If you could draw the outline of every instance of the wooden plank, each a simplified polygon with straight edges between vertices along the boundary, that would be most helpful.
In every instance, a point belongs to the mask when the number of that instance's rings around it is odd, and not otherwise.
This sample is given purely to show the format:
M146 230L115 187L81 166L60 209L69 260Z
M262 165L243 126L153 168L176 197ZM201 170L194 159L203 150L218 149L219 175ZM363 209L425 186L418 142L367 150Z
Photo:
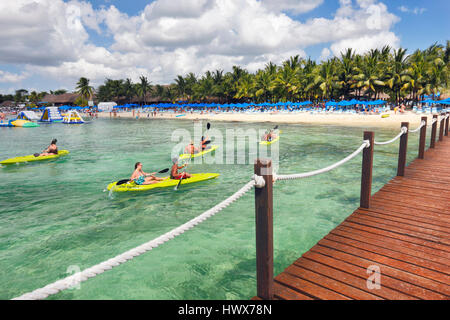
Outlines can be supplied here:
M289 266L285 271L285 272L290 274L294 276L320 285L343 295L352 299L365 300L382 300L382 298L347 284L343 281L338 281L332 278L322 275L319 270L317 273L301 267L300 263Z
M381 255L407 263L432 271L430 277L438 278L446 283L450 283L450 267L447 265L412 255L410 251L407 253L400 251L395 251L389 248L389 249L384 246L357 240L335 233L326 236L325 239L341 244L347 245L352 247ZM429 274L427 272L423 274Z
M444 264L450 267L450 255L446 254L441 256L442 252L426 247L405 241L381 235L379 235L340 225L335 229L331 233L345 236L364 242L368 242L389 248L391 248L396 251L407 253L426 259Z
M411 243L418 244L425 247L425 250L434 250L433 252L436 254L440 254L440 256L447 257L450 253L450 249L448 246L433 242L422 239L411 235L407 233L400 233L388 230L384 230L376 227L377 226L368 226L346 220L339 226L345 226L360 230L366 231L374 234L379 235L385 236L406 241Z
M370 251L370 249L366 249L350 245L343 242L339 242L328 239L330 238L325 238L319 241L320 245L332 248L349 253L356 256L372 260L376 262L391 266L391 267L406 271L434 281L439 282L444 286L448 287L448 290L450 290L450 286L446 285L446 283L450 283L449 277L442 273L431 270L414 264L408 261L403 261L387 256Z
M301 279L290 274L285 272L278 275L275 279L275 281L294 290L312 297L316 299L335 300L350 300L350 298L335 292L324 287L305 280Z
M413 298L420 299L446 299L445 295L437 293L434 291L424 288L413 283L406 282L393 277L387 268L382 267L381 284L381 288L375 291L377 294L387 299L399 300L400 299L404 300ZM307 252L297 261L306 259L318 262L331 268L355 275L356 276L366 280L368 275L367 273L367 269L362 266L363 262L357 262L360 264L353 264L341 259L329 256L326 248L322 248L318 247L317 251L311 250ZM370 261L366 263L370 266Z
M400 213L405 213L413 215L419 215L425 217L429 217L433 219L438 219L438 220L442 219L442 220L447 222L450 218L447 214L443 213L439 213L431 212L422 208L411 208L396 204L391 203L389 204L383 201L374 199L372 203L371 210L385 210L394 211Z
M376 265L380 267L382 275L388 275L388 276L410 284L416 286L432 291L438 294L445 295L450 297L450 290L447 285L435 281L398 268L393 267L384 263L378 261L372 260L372 257L366 258L358 256L333 248L320 245L315 245L310 251L326 255L333 258L355 265L359 266L366 270L372 265Z
M388 220L398 222L404 224L420 227L427 229L436 231L441 233L443 237L450 238L450 228L443 226L436 225L426 222L422 222L412 219L405 218L394 215L396 214L392 214L381 212L375 212L364 210L358 210L354 213L364 216L368 216L382 219L387 221Z
M364 225L401 234L413 236L417 238L425 240L434 242L438 244L445 244L447 247L442 247L446 251L450 251L450 247L446 244L441 242L441 238L428 234L419 231L415 231L405 228L395 226L385 223L377 223L372 220L368 219L363 219L359 217L351 216L345 220L347 221Z
M407 211L402 213L395 209L385 209L381 210L377 208L372 208L367 211L361 208L358 210L361 212L370 212L376 214L384 215L402 218L407 219L413 223L416 221L421 222L427 223L428 225L435 226L439 228L441 227L449 229L450 227L450 218L448 219L441 218L440 220L436 217L432 217L431 215L425 216L422 214L418 214L414 212L409 212Z
M275 298L277 298L283 300L314 300L313 298L294 290L282 285L279 283L275 281L273 286Z
M316 273L320 274L335 280L337 284L342 282L370 294L367 298L372 299L393 299L412 300L417 298L413 297L391 289L385 286L385 284L379 289L369 289L367 286L367 271L354 265L351 272L345 272L333 267L314 260L314 253L309 252L309 257L313 256L311 260L304 256L296 261L295 265ZM333 260L333 263L339 263L339 261ZM359 271L352 271L356 268ZM370 297L374 294L374 298ZM325 259L318 259L323 261Z

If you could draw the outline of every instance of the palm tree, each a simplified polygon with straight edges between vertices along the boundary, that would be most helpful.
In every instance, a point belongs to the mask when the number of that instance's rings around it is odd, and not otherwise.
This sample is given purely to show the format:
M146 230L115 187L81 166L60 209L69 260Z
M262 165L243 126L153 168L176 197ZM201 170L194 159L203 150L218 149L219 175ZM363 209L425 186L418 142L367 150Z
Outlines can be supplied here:
M137 88L137 92L140 98L141 97L143 99L144 103L145 106L147 103L146 96L147 98L147 93L151 92L151 88L150 83L152 83L148 81L147 77L143 76L140 76L140 83L138 83Z
M254 96L261 102L265 102L269 101L272 95L272 93L275 88L273 81L274 80L272 75L270 72L259 70L255 77L255 92Z
M354 77L356 68L354 59L355 55L352 49L346 49L348 50L341 54L341 58L338 64L338 70L339 74L338 77L339 85L341 86L344 97L346 100L350 96L350 92L352 87L356 81Z
M406 49L400 48L395 50L389 62L387 62L389 66L386 73L386 79L385 83L392 91L394 95L394 99L396 103L399 103L401 96L401 91L404 85L408 81L407 74L407 69L408 65L407 62Z
M253 80L251 76L247 74L247 76L242 77L239 82L238 90L234 97L235 98L239 100L243 100L242 99L246 100L250 99L255 96L254 95L254 91L255 85Z
M361 59L358 64L354 69L358 73L353 77L356 81L352 87L353 88L357 88L365 91L365 93L369 95L369 98L371 98L373 93L373 98L376 99L379 92L384 88L385 84L380 78L379 59L379 50L372 50Z
M164 87L158 84L155 87L155 93L154 93L156 97L158 97L160 99L164 98L165 94L165 90Z
M175 80L175 85L176 83L175 89L177 93L180 98L184 99L186 95L186 80L181 76L179 74Z
M81 77L77 83L77 88L76 86L77 91L81 96L87 100L92 100L92 95L94 90L92 86L89 85L90 81L90 80L84 77Z
M315 71L315 75L313 84L320 89L322 98L327 99L332 99L332 94L334 89L339 87L338 78L336 74L336 60L331 59L317 67Z
M122 91L129 102L130 104L131 102L133 97L135 96L136 92L135 87L131 79L129 78L127 78L123 84L123 86Z

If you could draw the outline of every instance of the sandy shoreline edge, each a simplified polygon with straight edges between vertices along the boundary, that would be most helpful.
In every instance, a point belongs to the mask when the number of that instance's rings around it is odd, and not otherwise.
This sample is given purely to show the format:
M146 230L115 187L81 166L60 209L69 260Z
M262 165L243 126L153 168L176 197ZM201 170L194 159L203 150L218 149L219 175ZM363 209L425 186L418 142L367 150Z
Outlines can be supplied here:
M148 113L144 112L139 114L139 119L148 119L152 120L159 119L184 120L188 120L192 121L197 120L222 121L229 122L246 122L250 123L255 122L262 123L266 122L275 123L298 124L329 125L355 127L371 127L394 128L400 128L402 122L409 122L411 129L414 129L420 125L422 117L426 116L428 119L427 124L431 125L432 114L418 114L408 111L402 114L391 111L388 118L382 118L381 115L349 114L323 114L297 113L288 114L284 113L271 114L267 113L256 114L238 113L220 113L216 114L212 113L205 114L193 113L158 113L155 117ZM122 112L117 114L117 119L136 119L138 112L135 112L134 117L132 112ZM98 113L99 118L112 119L116 119L108 113Z

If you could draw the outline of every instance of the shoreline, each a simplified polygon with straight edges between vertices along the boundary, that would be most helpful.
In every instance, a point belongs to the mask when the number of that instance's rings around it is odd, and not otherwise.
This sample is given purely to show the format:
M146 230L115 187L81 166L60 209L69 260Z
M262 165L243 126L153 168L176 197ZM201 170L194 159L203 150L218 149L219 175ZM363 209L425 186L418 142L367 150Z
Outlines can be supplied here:
M155 117L150 113L144 112L140 113L139 120L145 119L152 120L160 119L165 120L188 120L192 121L201 120L233 122L262 123L276 123L299 124L324 125L331 125L353 127L370 127L393 128L400 128L402 122L409 122L411 129L414 129L420 125L422 117L426 116L428 119L427 123L431 124L432 114L416 114L410 111L401 114L392 111L382 114L389 114L388 118L382 118L380 114L375 115L357 114L321 114L299 113L280 113L272 114L268 113L260 114L234 113L207 113L203 114L195 113L158 113ZM105 119L132 119L136 120L138 114L136 111L134 118L132 112L123 112L117 113L117 117L108 113L98 113L98 117Z

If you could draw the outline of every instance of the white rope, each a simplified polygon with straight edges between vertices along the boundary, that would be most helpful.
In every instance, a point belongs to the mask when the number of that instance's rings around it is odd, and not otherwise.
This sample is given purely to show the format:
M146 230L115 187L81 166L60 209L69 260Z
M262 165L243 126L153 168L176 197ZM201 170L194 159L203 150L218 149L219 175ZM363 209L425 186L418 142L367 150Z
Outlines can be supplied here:
M425 124L425 121L422 121L421 124L417 129L413 130L409 130L410 133L414 133L419 131L424 125L425 127L426 122Z
M157 238L128 251L113 258L60 280L41 288L13 299L14 300L39 300L44 299L59 292L74 286L86 280L113 268L121 264L157 247L183 233L216 214L237 200L250 190L255 186L260 187L264 187L265 181L263 177L255 175L252 180L231 196L212 208L186 223L176 228Z
M355 157L365 148L371 147L370 146L370 141L368 140L364 140L364 141L360 147L355 151L351 154L345 158L339 161L334 164L322 169L317 170L305 173L286 175L274 175L275 180L288 180L299 179L313 176L327 172L332 170L342 165Z
M437 118L433 118L432 123L433 124L438 121Z
M389 141L381 142L374 141L374 144L377 145L386 145L391 143L395 141L401 137L404 134L408 132L408 129L406 127L402 127L401 130L401 131L397 136L390 140Z

